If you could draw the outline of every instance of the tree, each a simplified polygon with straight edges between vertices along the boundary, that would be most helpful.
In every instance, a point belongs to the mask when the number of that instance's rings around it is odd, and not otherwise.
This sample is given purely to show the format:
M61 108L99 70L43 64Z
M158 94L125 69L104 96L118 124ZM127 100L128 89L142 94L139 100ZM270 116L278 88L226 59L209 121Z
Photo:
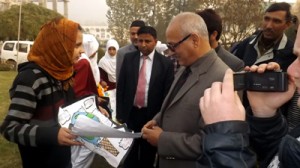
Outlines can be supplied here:
M221 41L226 48L228 48L234 43L242 40L254 33L260 26L261 24L265 5L264 0L228 0L221 6L219 6L218 10L222 17L223 23L223 33L221 37Z
M198 5L194 5L197 0L165 0L161 1L157 0L146 0L148 1L140 0L125 0L127 1L119 0L106 0L106 2L109 7L107 14L109 28L110 28L111 32L115 38L119 42L120 46L122 46L128 43L128 32L129 26L133 20L140 19L144 20L147 24L156 28L159 40L165 43L165 31L168 24L172 17L177 14L183 11L195 11Z
M202 10L207 8L211 8L217 11L221 15L223 28L222 35L220 40L227 50L231 45L244 39L254 33L260 26L262 19L264 9L266 5L265 0L197 0L200 5L199 10Z
M107 4L110 8L107 13L108 23L109 28L111 32L117 41L119 42L120 46L124 45L128 43L128 30L130 25L133 20L146 18L145 17L142 6L144 4L138 0L127 0L126 2L122 0L106 0Z
M165 31L171 18L181 12L186 11L194 12L198 10L202 10L206 8L211 8L216 10L222 16L223 22L223 34L221 37L221 41L228 47L232 44L245 38L253 33L259 26L265 5L264 0L165 0L161 1L157 0L129 0L125 1L121 0L106 0L109 9L107 15L109 27L112 31L112 33L121 46L128 43L128 28L131 22L136 19L142 19L150 25L156 28L158 35L158 39L165 43Z
M292 10L293 14L297 16L299 20L300 16L300 0L297 0L293 6Z
M61 16L63 16L58 13L50 10L43 7L38 6L33 3L30 3L22 5L21 22L20 36L20 40L31 40L33 41L37 35L39 31L41 26L48 21L56 17ZM16 40L18 36L18 32L19 12L19 6L15 5L8 10L1 12L0 13L0 40Z

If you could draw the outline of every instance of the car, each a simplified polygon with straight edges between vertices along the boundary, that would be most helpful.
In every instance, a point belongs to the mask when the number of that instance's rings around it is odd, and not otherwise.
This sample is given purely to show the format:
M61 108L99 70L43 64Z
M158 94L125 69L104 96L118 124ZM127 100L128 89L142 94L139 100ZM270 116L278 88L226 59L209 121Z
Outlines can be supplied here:
M0 56L1 62L4 62L8 64L12 64L14 66L21 63L29 61L27 60L27 56L34 42L32 41L5 41L2 46L1 48L1 52ZM18 44L19 42L19 46ZM17 47L18 46L20 47Z

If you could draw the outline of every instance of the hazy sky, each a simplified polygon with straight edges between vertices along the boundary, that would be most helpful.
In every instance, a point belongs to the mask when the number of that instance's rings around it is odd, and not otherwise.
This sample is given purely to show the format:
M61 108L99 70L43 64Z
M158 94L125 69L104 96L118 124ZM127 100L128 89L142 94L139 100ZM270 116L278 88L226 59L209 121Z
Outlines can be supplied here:
M106 4L106 0L70 0L69 5L69 17L70 19L78 22L83 25L105 25L107 21L106 16L106 12L107 14L108 7ZM63 15L63 3L59 1L58 6L58 12L62 13ZM277 2L294 2L297 0L277 0ZM47 4L48 8L52 8L52 4L49 3Z
M69 9L69 19L76 21L83 25L101 25L106 24L106 13L108 9L108 7L106 4L106 0L70 0L68 7ZM62 15L63 13L63 4L62 2L58 2L58 13L59 11ZM52 8L52 4L48 2L47 6L48 8Z

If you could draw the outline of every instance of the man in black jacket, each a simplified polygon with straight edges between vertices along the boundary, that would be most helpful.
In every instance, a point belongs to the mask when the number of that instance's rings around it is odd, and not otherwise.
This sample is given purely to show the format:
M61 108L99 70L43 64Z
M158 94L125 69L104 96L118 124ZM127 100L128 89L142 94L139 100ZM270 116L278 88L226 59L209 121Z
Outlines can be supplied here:
M283 32L289 27L291 23L292 17L290 10L291 6L285 2L281 2L279 3L274 3L267 8L264 14L262 24L262 29L257 33L247 38L241 42L238 46L236 50L233 54L245 62L245 66L258 65L262 63L277 62L285 72L287 68L296 58L293 54L293 42L291 42Z
M116 117L118 121L126 123L128 128L136 132L140 132L144 124L155 116L159 111L165 97L168 92L174 77L173 63L164 56L158 53L155 49L157 41L157 34L155 29L150 26L143 26L138 31L138 45L139 51L136 51L125 54L124 60L121 69L117 84L117 110ZM153 167L156 151L156 147L151 146L145 139L136 139L127 157L124 162L124 168L139 167L148 168Z
M199 106L205 124L202 142L203 154L198 160L198 167L226 167L239 168L254 167L256 163L255 153L249 149L249 142L248 138L250 130L245 118L245 110L237 94L233 89L233 75L232 70L227 70L223 82L216 82L212 84L211 88L205 90L204 96L201 97Z
M283 71L286 71L288 67L297 57L293 54L293 42L288 39L284 32L291 24L292 16L290 10L291 6L285 2L271 4L266 10L264 14L261 29L253 35L247 38L241 42L238 46L236 50L233 54L245 62L245 66L259 65L263 63L273 62L277 62L280 66ZM246 109L249 105L248 99L246 92L243 95L243 104Z

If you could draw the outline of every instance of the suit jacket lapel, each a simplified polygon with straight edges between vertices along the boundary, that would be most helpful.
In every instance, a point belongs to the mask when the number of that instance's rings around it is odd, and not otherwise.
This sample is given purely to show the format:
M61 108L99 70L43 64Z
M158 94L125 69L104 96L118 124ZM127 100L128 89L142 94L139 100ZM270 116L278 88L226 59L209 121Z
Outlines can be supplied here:
M219 58L218 57L215 51L216 50L211 50L211 51L207 53L207 54L196 61L191 67L191 73L187 80L182 87L178 92L170 104L168 106L166 103L169 98L170 94L173 90L175 85L183 72L184 72L185 68L182 68L177 72L178 74L175 79L163 104L162 111L166 110L167 108L171 106L179 100L192 86L199 82L200 82L199 79L202 74L206 73L206 72L214 61Z
M170 95L174 88L174 87L182 73L183 73L185 69L182 65L178 70L176 74L175 73L175 77L174 79L167 95L166 96L162 105L161 111L164 112L166 108L170 106L166 104L168 102Z
M132 72L134 76L133 80L134 80L135 85L137 88L138 83L139 71L140 67L139 69L140 63L140 52L135 52L135 55L132 62L132 68L133 72Z
M196 74L190 74L190 75L187 80L183 85L174 98L169 105L169 107L181 98L192 86L198 82L199 75L198 73Z
M155 54L154 54L152 67L150 79L149 90L148 92L151 93L150 90L152 88L154 81L156 78L156 77L160 75L159 73L160 71L158 63L159 63L159 59L158 61L159 58L155 50Z

